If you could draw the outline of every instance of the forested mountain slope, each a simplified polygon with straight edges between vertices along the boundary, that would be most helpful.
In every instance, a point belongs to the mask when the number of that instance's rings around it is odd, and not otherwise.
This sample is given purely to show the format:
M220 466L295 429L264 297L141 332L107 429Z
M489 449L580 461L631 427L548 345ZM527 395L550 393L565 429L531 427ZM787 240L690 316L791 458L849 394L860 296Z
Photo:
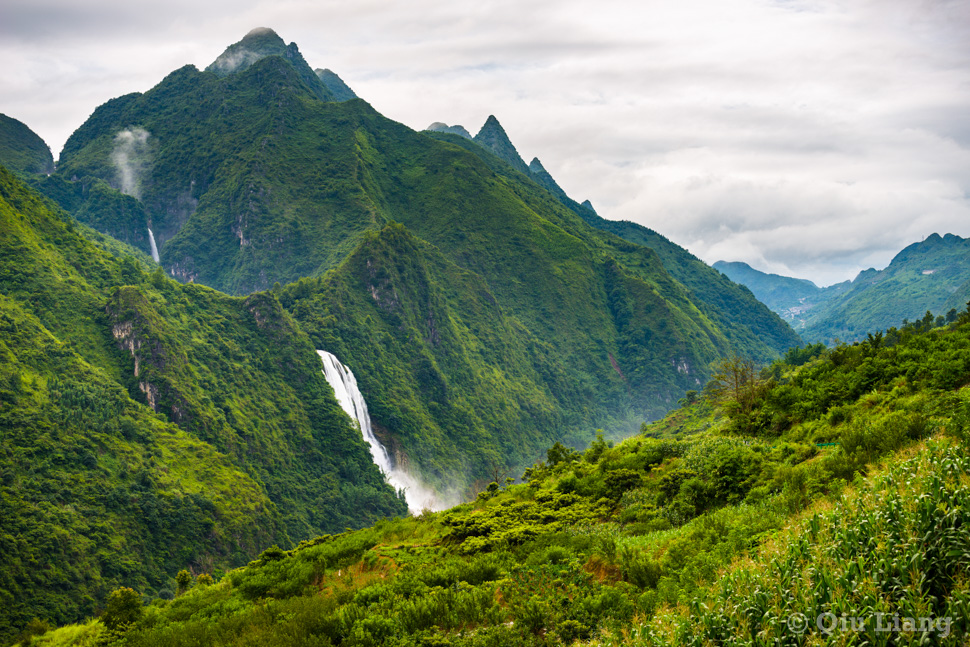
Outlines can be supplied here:
M867 641L877 644L962 644L968 634L970 553L964 528L970 519L970 463L964 450L970 428L970 314L964 312L955 325L827 350L820 346L794 351L760 373L739 361L728 361L704 393L687 396L685 406L615 447L599 439L582 455L558 444L522 475L522 483L491 483L474 501L448 510L309 541L292 551L269 550L215 584L186 574L184 592L173 601L128 605L125 617L110 608L100 619L38 637L37 645L90 645L99 640L129 645L450 645L454 646L796 644ZM858 627L822 632L843 614L863 619ZM927 619L905 628L905 618Z
M37 615L60 622L94 611L112 587L131 581L147 592L167 588L174 566L189 563L212 570L237 565L274 542L286 545L316 534L362 525L382 516L405 513L405 505L383 481L357 431L335 401L310 342L270 293L235 299L201 286L178 284L158 271L150 274L131 256L117 258L81 236L73 220L0 167L0 303L2 310L0 410L0 482L3 525L0 633Z
M598 232L594 235L615 250L632 248L616 239L651 249L657 253L666 271L690 292L690 298L701 311L721 328L734 340L742 341L744 353L761 361L768 361L775 356L762 347L785 348L800 344L798 336L758 301L744 285L732 282L681 247L655 231L635 223L601 218L587 201L581 204L569 197L535 157L526 170L514 146L495 117L491 115L475 139L456 136L440 127L428 131L433 137L459 145L480 157L496 174L529 185L533 182L544 188L561 203Z
M9 170L22 175L27 176L34 174L48 174L54 172L54 162L50 149L42 139L27 126L21 122L0 113L0 159Z
M146 93L123 96L100 107L65 145L57 174L43 185L81 220L146 250L149 227L158 243L162 266L174 276L239 295L310 277L283 300L312 339L332 339L374 403L376 425L408 461L436 466L434 478L465 483L531 459L534 448L561 438L582 446L598 426L617 436L632 432L643 418L659 417L686 390L704 384L712 361L734 352L767 361L797 342L797 335L757 302L727 305L737 290L725 281L728 297L711 288L706 302L697 287L680 282L653 251L595 229L553 195L470 140L455 142L415 132L380 115L361 99L335 101L295 49L267 30L257 30L229 49L207 72L187 65ZM399 248L404 257L383 263L385 275L354 260L394 222L416 240ZM470 335L436 338L434 326L446 326L455 317L480 340L517 330L508 341L534 350L505 357L492 352L484 363ZM348 308L323 296L331 271L343 276L354 270L357 307ZM517 396L508 407L498 399L467 396L497 377L535 396ZM407 349L394 343L380 367L367 365L378 339L414 330ZM405 296L448 295L450 310L417 312ZM502 314L469 327L482 303ZM426 272L403 271L414 255L425 257ZM512 146L494 118L491 143ZM85 195L110 185L96 210ZM516 433L533 440L518 445L497 439ZM462 437L464 427L488 442L484 446ZM459 268L475 278L447 283ZM314 301L312 318L295 304ZM386 298L381 292L392 276L394 283ZM401 388L380 381L393 375ZM379 312L364 317L363 303ZM486 463L465 456L494 456ZM396 389L397 397L377 400Z

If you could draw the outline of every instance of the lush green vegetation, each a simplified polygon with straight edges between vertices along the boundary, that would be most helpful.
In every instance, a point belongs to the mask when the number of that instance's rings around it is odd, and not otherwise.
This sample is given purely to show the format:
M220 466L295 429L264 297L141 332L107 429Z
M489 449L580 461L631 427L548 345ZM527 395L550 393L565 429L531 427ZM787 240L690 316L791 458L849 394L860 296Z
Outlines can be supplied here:
M50 150L44 141L23 123L0 113L0 159L8 169L25 177L42 174L48 174L54 172L54 161Z
M969 550L966 532L970 467L964 446L970 427L970 366L961 359L970 340L970 313L951 327L926 331L909 328L890 339L828 350L817 344L759 371L739 358L725 362L703 393L688 393L681 409L614 447L601 437L581 454L558 443L517 482L491 483L475 500L443 512L381 522L368 529L310 540L287 552L272 547L246 567L226 574L219 582L199 581L173 601L156 600L144 608L138 620L111 634L102 621L44 633L34 645L93 644L95 639L129 645L418 645L813 644L816 640L849 645L868 638L874 644L956 644L967 636ZM822 614L868 617L869 627L857 634L846 629L827 638L811 625L805 634L787 620L797 613L813 619ZM946 640L937 632L875 632L875 613L904 617L950 618ZM773 425L754 424L770 406L785 420ZM788 400L795 388L802 408Z
M54 175L47 177L30 179L30 184L55 201L64 209L73 215L79 223L100 233L129 247L128 254L132 248L147 256L151 252L148 233L149 217L143 205L133 197L122 193L101 179L89 176L70 182L60 175Z
M310 335L316 347L329 350L351 367L368 401L376 432L400 463L408 466L445 493L454 494L456 499L473 495L498 473L507 473L531 463L557 437L577 446L585 446L591 440L577 431L593 423L579 405L593 402L593 395L580 389L568 379L549 345L537 340L518 321L503 312L480 277L449 262L437 250L411 235L402 225L392 224L368 238L341 267L319 279L305 279L280 289L280 301Z
M178 284L131 255L114 256L132 250L81 227L0 166L0 454L0 637L9 637L36 615L60 624L94 613L110 591L123 583L154 595L176 590L171 578L180 567L214 571L237 566L274 542L287 546L309 536L364 525L384 516L405 513L405 505L383 481L357 431L335 401L310 342L270 293L235 299L201 286Z
M94 177L120 188L120 165L113 161L121 132L147 131L144 147L129 160L138 174L143 214L128 210L122 197L103 209L58 198L77 218L143 249L149 225L159 242L163 267L176 276L240 295L345 268L375 232L396 221L423 243L420 254L439 256L427 274L397 274L400 279L428 282L393 286L401 293L443 292L454 303L482 301L480 286L503 312L493 336L513 320L521 337L541 346L554 374L528 378L542 396L532 407L556 409L529 424L544 437L513 455L500 449L497 464L505 468L536 447L588 435L588 429L599 425L616 437L634 432L641 419L659 417L688 389L704 385L713 361L735 352L767 362L799 340L775 315L711 270L686 284L670 268L648 249L592 227L558 198L512 167L471 140L453 141L418 133L383 117L362 101L326 102L305 82L302 58L272 55L282 44L274 34L260 33L250 47L262 57L226 76L189 67L175 71L149 92L117 98L100 107L68 141L50 191L66 194L65 185L95 186ZM429 437L442 433L449 441L407 445L418 436L396 439L407 454L426 464L457 462L456 454L474 456L478 448L459 435L453 406L429 412L430 399L387 399L376 417L381 428L428 428ZM348 317L330 348L350 348L351 340L379 338L388 323L364 318L360 309L322 302L315 296L317 312L343 311ZM470 403L471 427L486 429L490 437L516 432L506 424L528 418L503 411L498 396L490 402ZM425 336L393 367L399 381L413 387L426 379L425 365L415 359L442 354ZM461 284L478 291L464 294L451 288L437 268L447 262L479 277ZM469 374L444 361L437 368L447 384L471 390ZM301 327L315 340L333 338L334 327L315 328L320 319L300 318ZM582 397L548 399L560 386L562 374ZM377 372L342 351L341 356L358 375ZM387 389L371 378L364 391L373 402ZM511 383L532 369L517 361L508 369ZM494 118L484 132L511 146ZM471 469L477 476L487 467L476 459ZM487 367L473 360L461 363L478 371ZM460 347L447 352L475 355L476 350ZM358 288L374 287L358 277Z
M108 592L122 583L155 592L167 588L169 575L186 563L226 567L242 560L281 533L280 522L262 488L211 447L156 416L151 410L132 401L125 390L51 334L38 320L5 295L0 298L0 351L3 355L0 404L0 514L4 520L0 544L0 635L8 636L36 615L61 624L93 613Z
M636 272L646 267L654 271L643 276L649 281L655 275L655 262L645 262L642 248L649 248L657 254L666 272L687 290L694 307L698 309L726 335L741 353L762 362L770 361L776 357L772 349L785 349L799 344L800 340L782 321L768 314L762 304L749 291L733 283L681 247L656 232L632 222L607 220L598 216L588 203L580 204L568 197L536 159L524 172L516 160L521 161L510 142L501 144L509 139L496 121L489 129L495 132L483 142L441 132L427 132L428 136L457 145L475 154L495 173L517 183L527 186L534 182L544 188L563 205L596 230L595 236L609 248L609 254L623 261L627 270ZM580 237L589 235L585 230L571 229L571 233ZM487 146L489 140L500 142L497 147Z
M943 442L924 445L915 456L896 465L885 474L868 481L829 510L816 511L752 560L742 563L684 608L658 614L651 623L617 633L603 641L603 645L694 645L809 644L813 641L835 644L903 645L962 644L970 632L970 588L967 584L970 550L966 529L966 509L970 501L970 461L963 446Z
M121 97L102 106L68 141L57 174L32 181L77 218L121 241L93 233L0 170L0 426L0 512L0 637L22 636L35 644L530 645L710 637L711 642L780 629L783 587L765 599L766 581L742 574L720 577L739 559L759 572L798 515L825 511L851 484L880 491L869 473L930 435L964 436L970 372L970 329L965 317L929 317L851 346L801 348L760 370L798 340L792 331L739 287L654 232L628 223L608 223L535 178L466 138L416 133L381 116L363 101L329 102L295 48L262 31L228 54L256 53L233 71L177 70L149 92ZM965 563L952 536L964 513L945 441L939 440L905 478L928 479L905 532L940 532L939 559L907 576L931 583L908 596L906 608L945 612L964 603ZM377 433L398 460L442 488L481 493L451 510L403 519L404 504L384 482L321 374L315 347L333 352L353 369L369 402ZM869 605L899 602L900 575L851 578L809 548L785 558L784 575L847 583L827 598L802 595L798 604ZM821 551L859 560L852 537L879 537L878 518L849 517L846 533L814 531ZM683 406L615 447L610 441L679 402ZM149 226L161 245L162 268L145 258ZM889 569L896 555L876 538L870 557ZM942 506L957 511L938 526L918 525ZM741 604L765 613L741 622L726 619ZM489 126L505 158L513 148L496 122ZM101 619L53 631L48 628L97 613Z
M269 536L282 545L322 532L360 526L379 516L403 512L403 505L381 483L360 441L330 398L312 348L332 350L355 370L371 405L378 433L401 463L426 473L433 484L459 495L502 474L515 473L555 440L584 447L598 424L615 436L633 430L643 415L657 416L687 388L700 386L712 361L732 348L765 357L781 346L735 344L704 316L649 252L592 230L537 185L495 172L478 157L383 119L361 101L325 105L307 95L287 64L272 56L224 79L184 68L149 93L108 102L68 143L60 172L38 184L77 216L146 250L149 224L168 255L184 244L187 254L226 276L266 276L265 257L219 247L209 233L233 229L217 205L232 204L242 178L271 167L264 194L280 199L296 228L283 239L306 241L313 249L276 245L281 278L333 272L245 299L229 298L195 284L176 286L143 257L124 259L124 247L102 236L91 246L93 235L18 188L10 192L11 200L27 200L11 223L5 292L130 395L229 457L271 500ZM141 201L118 191L113 121L146 126L149 160L138 167L156 179L140 182ZM309 137L328 163L291 164ZM165 227L196 209L192 219L167 243ZM227 147L240 151L229 158L232 173L212 159ZM281 127L285 136L259 140L266 126ZM244 192L246 207L257 205L260 193ZM267 89L267 77L283 79L275 94ZM220 127L238 134L239 140L219 139ZM203 134L206 115L222 124ZM397 215L408 217L405 226L384 224ZM172 263L173 271L188 279L184 264ZM249 158L248 144L265 141ZM327 205L332 218L321 218L320 205ZM228 99L240 113L223 110ZM143 589L158 590L157 577Z
M759 301L747 289L741 289L705 263L659 233L632 222L607 220L596 215L590 208L567 201L593 227L613 234L626 241L651 249L657 253L665 269L690 292L698 308L742 348L741 354L762 362L770 362L775 356L759 350L758 345L763 344L773 348L786 349L800 344L800 340L792 332L790 328L777 318L766 317Z

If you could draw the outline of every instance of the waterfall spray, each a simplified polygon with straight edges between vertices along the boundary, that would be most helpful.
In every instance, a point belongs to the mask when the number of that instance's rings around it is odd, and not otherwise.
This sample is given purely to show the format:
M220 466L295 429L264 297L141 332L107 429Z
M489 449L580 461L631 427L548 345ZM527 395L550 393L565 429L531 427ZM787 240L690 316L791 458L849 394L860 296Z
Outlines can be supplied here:
M425 509L437 510L445 508L433 491L425 486L416 478L399 467L393 465L389 454L373 433L371 422L365 401L357 385L356 379L351 370L340 362L333 354L322 350L316 350L323 363L323 372L341 407L358 425L364 440L368 444L373 461L383 473L386 481L397 490L404 490L409 510L412 514L419 513Z

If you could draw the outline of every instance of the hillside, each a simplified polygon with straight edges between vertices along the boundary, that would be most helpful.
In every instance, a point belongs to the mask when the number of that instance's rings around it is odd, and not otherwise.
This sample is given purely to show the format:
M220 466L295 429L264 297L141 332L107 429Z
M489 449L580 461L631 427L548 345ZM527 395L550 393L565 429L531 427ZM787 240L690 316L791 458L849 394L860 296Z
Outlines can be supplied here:
M692 301L711 320L727 332L730 338L743 341L747 353L761 361L769 361L772 357L753 350L762 341L775 348L786 348L799 345L801 341L791 328L771 315L751 291L729 280L684 249L653 230L632 222L608 220L599 216L588 201L581 204L569 197L536 157L527 168L495 116L490 116L474 139L460 126L449 127L440 123L433 124L427 131L435 137L461 146L477 155L495 172L507 178L528 184L534 183L545 189L561 203L599 233L594 234L615 248L630 248L616 239L654 250L658 256L666 272L689 291ZM465 132L465 137L449 136ZM479 144L475 147L469 140Z
M591 226L615 235L624 240L650 249L657 253L665 269L690 291L705 314L728 332L732 338L759 340L774 347L793 347L801 344L797 333L777 317L767 317L759 301L747 290L729 280L685 249L674 243L661 234L641 225L627 221L614 221L599 217L591 207L570 201L575 209ZM759 358L763 361L770 358Z
M184 66L146 93L126 95L102 105L68 140L55 175L41 187L83 222L146 251L153 235L165 270L178 278L239 295L272 288L302 329L316 344L327 343L359 378L378 431L401 459L427 470L430 481L460 489L495 472L522 468L540 448L559 440L583 447L598 426L615 438L634 432L642 419L660 417L686 390L703 385L713 362L734 352L768 362L799 340L775 315L730 284L703 286L705 280L722 280L712 270L702 282L684 283L655 252L592 227L557 197L468 138L418 133L384 117L359 98L338 102L293 46L267 30L256 30L229 48L206 72ZM502 151L515 150L494 117L479 138ZM385 259L371 266L374 245L383 246ZM101 191L96 207L87 197Z
M962 310L970 298L970 241L952 234L932 234L923 241L910 245L896 255L884 270L864 270L852 281L821 288L800 280L764 274L746 266L741 269L737 263L716 263L715 267L737 282L747 285L759 298L776 312L789 321L806 341L832 343L837 339L850 342L864 339L867 334L901 325L904 320L915 321L923 318L928 311L938 316Z
M964 312L957 324L921 333L906 331L893 343L874 342L792 353L760 374L745 372L743 363L724 362L723 376L660 422L644 426L640 434L612 447L600 438L582 455L557 444L517 482L492 483L472 502L438 513L379 523L368 529L317 538L289 551L270 550L216 582L186 573L184 590L175 600L129 605L123 617L110 608L100 619L35 637L35 645L87 645L122 640L124 645L503 645L810 644L814 642L867 640L877 644L961 644L968 634L968 489L970 466L965 450L970 420L970 313ZM827 636L816 627L844 613L863 622ZM899 616L897 629L878 629L876 613L885 621ZM731 378L732 367L747 376L741 382ZM927 619L906 626L904 618Z
M0 113L0 159L9 170L23 176L28 176L42 174L51 174L54 170L54 161L50 150L46 143L27 126L21 122Z
M406 512L406 506L383 481L358 433L335 401L313 346L270 293L235 299L201 286L178 284L129 255L114 257L118 243L94 244L69 217L0 167L0 308L3 312L0 363L0 488L4 533L0 587L0 637L37 615L62 623L94 612L110 590L125 582L155 593L166 590L177 567L188 564L214 571L236 566L274 542L287 547L308 536L364 525L382 517Z

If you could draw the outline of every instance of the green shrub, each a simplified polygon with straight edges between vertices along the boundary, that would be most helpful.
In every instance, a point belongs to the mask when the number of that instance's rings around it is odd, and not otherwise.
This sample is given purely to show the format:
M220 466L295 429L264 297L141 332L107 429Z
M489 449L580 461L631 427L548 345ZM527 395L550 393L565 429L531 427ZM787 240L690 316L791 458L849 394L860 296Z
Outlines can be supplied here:
M123 587L115 590L108 596L104 610L100 616L102 622L110 631L123 631L141 619L144 613L141 596L131 588Z

